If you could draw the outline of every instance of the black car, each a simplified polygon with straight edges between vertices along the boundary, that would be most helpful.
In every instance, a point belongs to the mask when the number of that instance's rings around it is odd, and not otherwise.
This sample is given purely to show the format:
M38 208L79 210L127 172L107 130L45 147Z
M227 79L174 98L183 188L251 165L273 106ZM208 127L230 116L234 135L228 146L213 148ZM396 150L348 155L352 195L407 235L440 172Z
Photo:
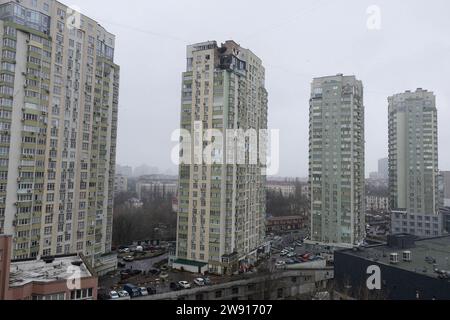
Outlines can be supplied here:
M126 264L122 262L119 261L118 264L118 268L125 268L126 266Z
M147 289L148 295L152 295L156 294L156 289L155 289L151 287L147 287Z
M130 272L132 276L136 276L142 274L142 270L135 269L137 270L131 270L131 272Z
M178 291L182 289L180 285L178 283L172 282L170 284L170 289L174 291Z
M155 276L160 274L161 272L161 271L155 268L152 269L151 268L148 272L150 273L148 274L154 275L155 275Z

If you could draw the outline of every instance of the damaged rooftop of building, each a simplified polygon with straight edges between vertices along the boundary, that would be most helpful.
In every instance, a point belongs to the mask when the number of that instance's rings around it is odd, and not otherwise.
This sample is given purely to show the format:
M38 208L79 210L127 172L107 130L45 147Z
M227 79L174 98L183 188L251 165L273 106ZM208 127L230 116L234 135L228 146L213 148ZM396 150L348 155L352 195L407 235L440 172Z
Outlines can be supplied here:
M439 273L435 270L450 272L450 235L440 237L432 238L419 239L412 235L406 234L399 234L390 236L387 244L362 247L361 248L347 249L340 252L373 261L378 264L384 264L408 271L423 274L435 278L439 278ZM397 254L397 259L395 259L395 254ZM394 254L394 259L392 256Z
M10 287L16 287L25 285L32 282L45 283L55 281L66 280L76 276L82 278L94 276L81 257L77 255L73 255L71 256L64 256L51 258L47 258L39 260L13 261L10 266Z

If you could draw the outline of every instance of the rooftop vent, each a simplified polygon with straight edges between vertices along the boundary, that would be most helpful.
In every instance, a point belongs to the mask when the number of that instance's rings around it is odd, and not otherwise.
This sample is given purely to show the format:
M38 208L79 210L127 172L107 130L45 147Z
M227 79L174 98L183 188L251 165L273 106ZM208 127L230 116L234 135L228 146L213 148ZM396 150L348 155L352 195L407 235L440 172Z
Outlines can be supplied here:
M403 251L403 261L405 262L409 262L413 261L411 259L411 251Z
M391 253L390 256L390 263L393 264L398 264L399 262L399 257L398 253Z
M79 266L78 267L82 265L83 263L84 262L80 260L78 261L73 261L71 264L75 266Z
M55 259L53 258L43 258L43 261L47 264L53 263Z

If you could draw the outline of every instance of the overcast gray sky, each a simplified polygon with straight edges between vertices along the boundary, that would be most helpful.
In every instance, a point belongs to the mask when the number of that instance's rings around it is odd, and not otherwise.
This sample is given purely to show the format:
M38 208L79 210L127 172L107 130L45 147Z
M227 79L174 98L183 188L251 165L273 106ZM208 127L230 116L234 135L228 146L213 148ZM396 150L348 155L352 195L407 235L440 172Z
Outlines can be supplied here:
M231 38L242 46L250 49L262 59L266 69L266 86L269 93L269 128L280 129L280 176L308 176L308 104L312 77L338 74L355 75L363 82L365 89L366 125L366 172L376 171L378 158L387 157L387 96L420 87L436 92L439 113L440 169L450 170L450 58L450 2L446 0L415 1L409 0L307 0L303 1L293 0L230 0L226 1L206 0L94 0L63 0L66 4L78 6L83 13L97 20L116 36L116 61L121 67L119 130L117 163L137 166L143 163L156 166L163 170L170 168L175 172L176 168L171 164L170 153L175 144L170 141L171 132L179 127L181 86L181 74L185 68L186 45L207 40L216 40L220 43ZM381 10L381 30L367 29L367 8L376 4Z

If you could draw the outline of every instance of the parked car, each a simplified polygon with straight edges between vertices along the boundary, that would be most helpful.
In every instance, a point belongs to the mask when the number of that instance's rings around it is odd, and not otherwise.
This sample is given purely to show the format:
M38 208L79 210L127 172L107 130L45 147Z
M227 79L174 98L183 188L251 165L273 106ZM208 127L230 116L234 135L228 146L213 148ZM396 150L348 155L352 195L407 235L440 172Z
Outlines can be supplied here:
M205 286L206 285L211 285L211 281L209 277L205 277L206 278L203 278Z
M134 261L134 257L130 255L128 256L123 257L123 260L127 262L132 262Z
M120 270L120 275L122 280L129 279L127 278L131 277L131 272L130 274L129 270L122 270L121 272Z
M285 256L290 252L286 251L282 251L280 255L283 256Z
M295 264L295 261L292 259L287 259L285 262L286 264L291 265L291 264Z
M284 261L278 261L277 263L276 261L275 267L280 268L285 266L286 264L286 262Z
M293 252L290 252L287 256L288 258L292 258L296 256L297 255Z
M151 287L147 287L147 291L149 295L153 295L156 294L156 289L155 289Z
M185 289L189 289L191 288L191 284L189 282L185 281L179 281L178 283L181 287L181 288Z
M109 296L111 300L118 299L119 297L119 295L117 291L111 291L109 294Z
M143 287L139 287L138 289L139 289L140 296L148 296L149 294L147 288Z
M171 284L170 282L170 286L169 286L171 290L176 291L178 291L182 289L179 283L172 282Z
M119 253L129 253L130 251L130 249L128 248L121 248L123 249L119 249Z
M131 298L138 297L140 294L139 288L136 286L132 284L125 284L123 289L129 294Z
M149 269L148 273L152 275L156 275L155 276L160 274L161 272L161 271L155 268L151 268L153 269Z
M118 268L122 268L126 267L126 264L124 262L120 262L119 260L118 264Z
M139 275L143 273L143 271L138 269L132 269L134 270L130 270L130 274L133 276Z
M195 280L194 278L194 283L198 286L205 286L204 279L200 278L196 278Z
M128 300L132 299L131 298L128 292L124 290L120 290L119 292L118 290L119 299Z

